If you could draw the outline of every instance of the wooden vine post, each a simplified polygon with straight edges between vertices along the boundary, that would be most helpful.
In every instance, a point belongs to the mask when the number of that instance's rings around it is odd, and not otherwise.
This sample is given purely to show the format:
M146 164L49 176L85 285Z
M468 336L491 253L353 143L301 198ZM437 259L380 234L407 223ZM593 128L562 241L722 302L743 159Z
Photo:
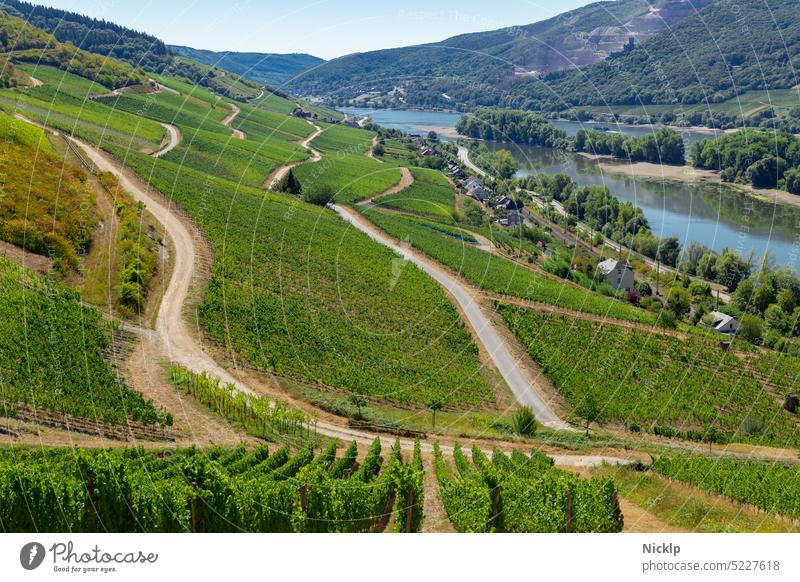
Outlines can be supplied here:
M566 510L566 516L565 533L572 533L573 505L573 497L572 490L568 488L565 492Z
M412 488L409 488L408 503L406 510L406 522L405 529L406 533L412 533L413 527L413 517L415 500L414 491Z

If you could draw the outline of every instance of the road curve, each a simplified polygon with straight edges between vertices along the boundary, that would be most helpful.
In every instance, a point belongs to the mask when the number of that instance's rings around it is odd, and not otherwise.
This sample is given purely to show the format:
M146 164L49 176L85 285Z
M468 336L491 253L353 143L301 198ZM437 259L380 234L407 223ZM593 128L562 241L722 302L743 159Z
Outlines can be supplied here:
M470 158L468 149L462 145L458 145L458 154L459 158L462 162L466 166L482 177L487 177L487 172L483 170L473 163Z
M477 334L480 341L514 394L518 402L531 408L540 423L551 428L560 429L571 429L569 425L558 417L538 392L524 372L519 368L504 342L491 323L489 318L470 292L452 276L431 262L423 259L414 252L395 243L391 238L375 229L353 210L339 205L330 206L346 221L379 243L389 248L405 259L413 263L440 284L457 302Z
M160 123L167 131L168 143L162 147L151 155L157 158L165 155L177 147L181 141L181 135L179 130L175 126L164 123Z
M231 128L234 138L242 140L246 139L245 133L240 130L236 129L232 127L232 123L240 113L241 111L239 107L231 103L230 105L231 109L231 113L227 117L223 119L222 124L226 127Z
M262 185L262 189L273 189L291 169L304 164L319 162L322 158L321 154L310 145L312 141L322 134L323 129L310 121L306 120L315 130L311 135L296 143L310 153L310 158L302 161L283 165L274 172Z

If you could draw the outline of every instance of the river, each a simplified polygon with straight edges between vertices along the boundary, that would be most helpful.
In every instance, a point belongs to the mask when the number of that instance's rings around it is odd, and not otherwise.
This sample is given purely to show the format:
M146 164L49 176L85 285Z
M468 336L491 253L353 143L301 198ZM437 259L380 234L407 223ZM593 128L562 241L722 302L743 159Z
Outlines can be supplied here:
M520 177L540 172L569 174L579 185L599 184L607 186L618 199L631 202L642 209L656 236L677 236L683 245L695 240L719 252L727 246L746 256L751 252L759 258L768 248L778 263L800 270L800 248L795 243L800 231L800 208L760 201L730 186L705 182L668 181L656 178L630 176L602 170L597 162L584 157L538 147L491 143L490 148L507 148L518 162ZM368 115L382 127L401 129L408 133L421 133L436 129L445 137L452 135L460 115L456 113L389 110L355 109L342 109L351 114ZM638 126L612 126L628 134L639 136L652 132L652 128ZM591 128L591 124L572 122L554 122L572 136L580 127ZM688 144L714 134L706 131L685 131L684 135Z

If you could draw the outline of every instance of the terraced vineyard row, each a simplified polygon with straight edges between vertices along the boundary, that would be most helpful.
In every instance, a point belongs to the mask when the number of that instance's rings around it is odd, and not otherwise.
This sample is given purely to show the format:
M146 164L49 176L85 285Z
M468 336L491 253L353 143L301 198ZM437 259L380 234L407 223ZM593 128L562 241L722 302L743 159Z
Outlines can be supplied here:
M754 505L766 511L781 514L800 519L800 465L752 461L747 461L724 458L713 458L690 455L660 456L653 464L653 470L667 477L686 482L745 503Z
M414 178L414 183L409 187L399 192L383 197L375 202L379 205L448 220L454 212L455 200L455 193L454 188L441 172L434 170L419 168L410 168L411 173Z
M619 532L624 525L613 482L608 478L583 480L575 475L555 468L552 459L534 450L529 457L515 451L510 457L495 448L491 460L477 447L473 447L471 464L457 443L454 450L455 476L447 465L437 443L434 448L436 475L445 509L452 523L459 532L527 532L548 533L571 532Z
M667 435L674 431L702 440L713 436L747 442L797 447L800 436L795 420L768 394L735 354L721 350L717 343L700 337L679 338L608 324L593 323L557 315L544 314L500 304L498 308L506 322L546 374L555 384L579 416L584 416L589 402L600 418Z
M308 447L291 454L286 447L270 452L264 445L248 451L244 446L232 449L218 448L152 452L141 449L111 450L66 449L0 449L0 530L11 532L355 532L382 530L394 515L393 531L416 531L422 519L422 469L418 450L410 462L404 459L398 444L382 458L381 444L377 439L359 464L355 442L337 459L335 444L318 454Z
M14 417L17 403L77 417L123 425L129 420L150 424L172 424L171 414L156 409L153 404L118 380L102 353L109 346L109 330L98 312L81 304L77 293L45 279L37 277L0 256L0 415Z

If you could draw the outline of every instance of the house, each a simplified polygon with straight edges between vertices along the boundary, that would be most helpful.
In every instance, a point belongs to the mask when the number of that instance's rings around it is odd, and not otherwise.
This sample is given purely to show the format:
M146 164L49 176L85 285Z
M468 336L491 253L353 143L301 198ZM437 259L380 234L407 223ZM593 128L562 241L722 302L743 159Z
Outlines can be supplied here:
M524 221L522 216L519 212L515 211L510 211L506 217L502 218L498 221L500 225L506 228L515 228L522 225Z
M331 117L327 117L323 119L324 124L325 123L332 124L338 124L339 122L340 121L336 119Z
M473 198L481 203L485 203L490 199L491 193L482 187L478 186L477 187L470 189L466 192L466 195Z
M614 259L607 259L598 264L597 269L604 277L606 282L618 290L626 291L633 291L635 282L634 271L627 261L622 261Z
M739 323L737 319L729 315L716 311L712 312L712 327L717 331L724 334L736 334L739 328Z
M520 209L520 205L514 200L504 195L499 198L495 204L495 208L502 208L511 211L515 211Z
M305 119L313 119L317 116L311 111L307 109L300 107L295 107L291 115L298 118Z
M469 190L476 187L483 187L485 182L479 178L474 177L470 177L470 178L466 180L464 186L466 190Z

